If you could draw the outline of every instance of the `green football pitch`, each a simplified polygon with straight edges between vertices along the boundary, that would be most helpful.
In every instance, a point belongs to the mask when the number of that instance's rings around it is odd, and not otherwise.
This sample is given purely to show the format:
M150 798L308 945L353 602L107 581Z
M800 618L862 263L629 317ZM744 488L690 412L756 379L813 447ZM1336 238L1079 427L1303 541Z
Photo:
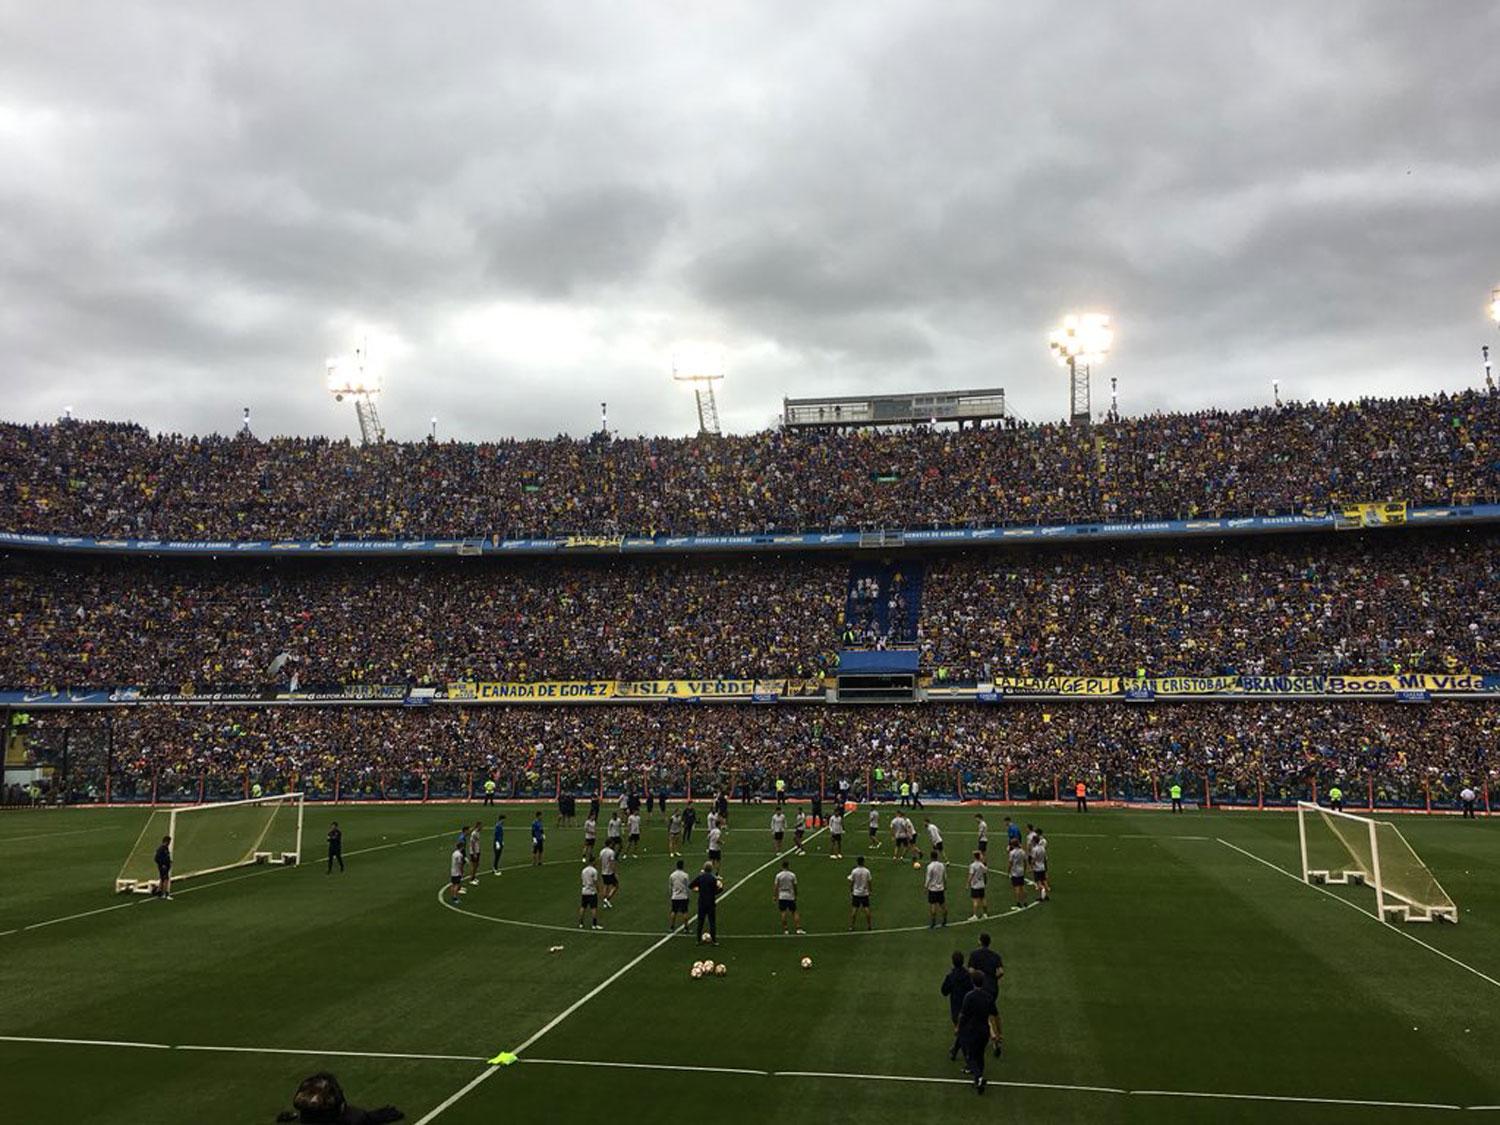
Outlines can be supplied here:
M844 861L829 860L826 834L794 860L807 937L778 936L768 806L733 806L725 849L718 949L667 934L665 834L659 817L648 825L645 855L623 862L618 907L602 913L604 933L577 930L579 829L548 826L547 865L529 866L526 808L510 807L503 874L484 874L456 909L442 900L457 825L491 814L475 806L308 808L303 866L249 868L182 882L172 903L112 895L112 881L146 819L146 811L17 812L0 816L0 1113L5 1122L272 1122L304 1074L331 1068L358 1104L396 1103L412 1122L650 1121L685 1114L719 1122L954 1120L1340 1122L1500 1119L1500 822L1406 816L1400 827L1462 909L1461 925L1386 925L1374 918L1372 891L1300 883L1294 817L1285 814L1015 809L1018 820L1039 820L1050 841L1054 900L1013 913L1004 878L993 881L990 919L970 924L961 871L949 872L950 926L929 932L921 873L864 844L864 809L850 818ZM947 1054L952 1030L939 988L953 950L971 950L983 928L1006 960L1000 999L1006 1054L989 1062L990 1089L978 1097ZM848 933L846 872L863 849L874 871L875 933ZM933 809L955 864L973 847L973 809ZM344 827L348 872L326 875L320 845L331 818ZM705 955L729 967L723 978L692 980L690 965ZM702 826L687 850L691 869L701 858ZM997 841L1006 809L986 811ZM519 1054L514 1065L488 1065L501 1050Z

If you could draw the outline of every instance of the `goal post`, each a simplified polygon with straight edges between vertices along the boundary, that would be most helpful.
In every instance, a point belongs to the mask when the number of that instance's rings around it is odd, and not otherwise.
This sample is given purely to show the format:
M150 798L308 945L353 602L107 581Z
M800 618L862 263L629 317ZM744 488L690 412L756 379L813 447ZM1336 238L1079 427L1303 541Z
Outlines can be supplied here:
M1384 920L1389 916L1411 922L1441 920L1458 922L1458 907L1393 823L1327 809L1312 802L1297 802L1298 833L1302 865L1302 878L1305 883L1364 884L1375 890L1377 916Z
M296 864L300 859L304 804L301 792L238 801L153 810L114 882L116 892L155 893L159 880L154 856L163 837L171 837L172 870L172 882L257 863Z

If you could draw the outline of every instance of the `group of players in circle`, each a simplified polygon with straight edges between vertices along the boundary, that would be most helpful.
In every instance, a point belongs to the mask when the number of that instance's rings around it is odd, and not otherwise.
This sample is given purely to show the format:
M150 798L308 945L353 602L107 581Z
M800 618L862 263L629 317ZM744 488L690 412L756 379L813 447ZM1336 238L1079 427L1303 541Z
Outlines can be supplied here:
M688 924L690 893L697 891L697 933L700 939L717 943L717 899L725 890L719 874L728 826L727 802L721 801L706 815L707 858L695 876L687 872L682 849L691 839L694 820L675 811L668 820L668 857L677 861L668 874L669 933ZM599 911L612 909L620 888L619 863L641 857L642 822L639 810L623 804L607 823L604 847L598 847L598 812L595 802L583 824L578 928L603 929ZM925 844L920 844L917 826L902 808L887 823L893 863L907 861L921 869L924 849L927 857L923 879L929 910L929 930L948 925L947 864L943 834L930 817L924 817ZM1027 823L1025 832L1007 816L1005 866L1014 896L1013 911L1027 907L1027 879L1036 887L1036 903L1050 900L1047 841L1040 827ZM989 828L982 813L975 813L976 843L965 874L971 905L970 921L989 916ZM465 883L477 885L484 825L478 822L462 829L452 857L450 901L457 905ZM786 857L771 880L782 934L805 934L798 905L798 879ZM858 854L846 880L850 886L849 931L861 920L873 931L873 876L864 854ZM811 823L800 807L790 820L792 843L787 849L788 817L780 801L769 821L775 854L806 855L805 843ZM829 839L828 860L844 858L845 815L851 808L833 811L825 823ZM539 811L531 824L532 865L542 864L546 834ZM884 847L879 809L868 809L868 851ZM493 828L493 874L500 874L505 815L500 814Z

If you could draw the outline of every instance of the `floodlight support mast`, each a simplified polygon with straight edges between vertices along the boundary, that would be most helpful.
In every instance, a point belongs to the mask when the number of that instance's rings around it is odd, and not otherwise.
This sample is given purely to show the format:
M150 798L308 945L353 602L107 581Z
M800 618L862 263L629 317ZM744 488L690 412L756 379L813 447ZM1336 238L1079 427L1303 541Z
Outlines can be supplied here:
M1086 363L1079 363L1076 357L1070 356L1067 361L1070 375L1070 424L1074 426L1088 426L1091 420L1091 378L1090 365Z
M710 435L719 436L721 431L714 390L714 383L723 379L723 374L682 374L674 369L673 380L692 385L696 403L700 436Z
M1087 426L1091 421L1091 365L1105 358L1112 344L1114 335L1108 315L1096 313L1066 315L1061 325L1049 335L1049 348L1060 363L1068 368L1070 387L1070 425Z
M381 388L377 378L367 373L367 341L355 349L352 372L346 372L337 361L330 360L327 366L328 388L338 402L347 396L353 400L363 445L384 443L385 433L375 404Z

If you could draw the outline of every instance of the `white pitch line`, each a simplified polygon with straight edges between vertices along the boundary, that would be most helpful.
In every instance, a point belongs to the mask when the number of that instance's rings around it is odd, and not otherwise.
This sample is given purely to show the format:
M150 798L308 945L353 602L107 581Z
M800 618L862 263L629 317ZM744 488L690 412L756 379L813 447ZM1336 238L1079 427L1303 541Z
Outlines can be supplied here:
M153 896L145 897L133 897L134 900L47 920L0 932L0 937L48 927L58 924L160 901ZM278 866L267 865L263 868L210 882L187 885L174 891L174 896L200 891L285 869ZM345 854L350 857L410 844L424 842L448 836L449 831L394 843L353 850ZM310 868L314 865L310 863L298 866Z
M773 1075L770 1071L743 1068L657 1064L608 1061L526 1058L520 1060L523 1064L594 1067L680 1072L696 1072L720 1074L733 1074L766 1077Z
M1308 883L1294 873L1226 840L1219 838L1219 843L1265 866L1291 880L1318 892L1343 905L1377 921L1386 929L1422 947L1490 984L1500 989L1500 981L1380 917L1374 912L1367 910L1319 885Z
M199 1052L342 1057L384 1059L485 1062L485 1058L478 1056L368 1051L295 1049L270 1047L251 1047L227 1045L196 1045L68 1038L0 1035L0 1042L31 1043L49 1045L69 1045Z
M774 1071L772 1077L794 1077L905 1082L910 1083L958 1084L972 1086L972 1080L967 1078L826 1072L789 1071ZM1044 1089L1124 1095L1132 1092L1121 1088L1087 1085L991 1080L987 1080L987 1085L1034 1089Z
M550 1032L591 999L606 989L638 964L688 928L686 922L682 927L668 932L561 1012L512 1051L514 1055L519 1055ZM492 1063L489 1067L417 1121L415 1125L427 1125L489 1078L501 1067ZM728 888L720 898L725 900L736 890L762 871L774 864L780 856L774 854L771 859L753 870ZM827 829L817 830L807 837L808 843Z
M1473 1105L1248 1093L1149 1089L1135 1090L1107 1086L989 1079L989 1086L1135 1096L1249 1101L1376 1108L1437 1109L1451 1111L1500 1111L1500 1105ZM0 1042L31 1044L200 1052L339 1057L423 1061L485 1062L481 1056L346 1050L322 1050L222 1045L190 1045L133 1041L0 1035ZM760 1069L597 1060L522 1058L522 1064L644 1070L684 1073L730 1074L747 1076L970 1085L970 1079L953 1077L806 1071L769 1071ZM445 1109L499 1068L492 1065L444 1104Z
M197 1052L293 1055L323 1057L343 1057L381 1059L486 1062L485 1057L445 1054L349 1051L345 1050L317 1050L208 1045L175 1045L172 1049Z
M66 830L57 832L41 833L19 836L0 836L0 846L11 843L53 839L57 837L108 831L115 830L110 826L99 826L90 828Z
M0 1042L31 1043L35 1044L88 1046L164 1050L172 1050L171 1044L150 1043L133 1041L99 1040L72 1038L58 1038L23 1036L0 1035Z
M1455 1104L1336 1098L1323 1097L1189 1091L1149 1090L1131 1090L1130 1094L1137 1096L1211 1099L1218 1100L1239 1100L1281 1103L1316 1104L1359 1107L1429 1109L1459 1111L1466 1108Z

